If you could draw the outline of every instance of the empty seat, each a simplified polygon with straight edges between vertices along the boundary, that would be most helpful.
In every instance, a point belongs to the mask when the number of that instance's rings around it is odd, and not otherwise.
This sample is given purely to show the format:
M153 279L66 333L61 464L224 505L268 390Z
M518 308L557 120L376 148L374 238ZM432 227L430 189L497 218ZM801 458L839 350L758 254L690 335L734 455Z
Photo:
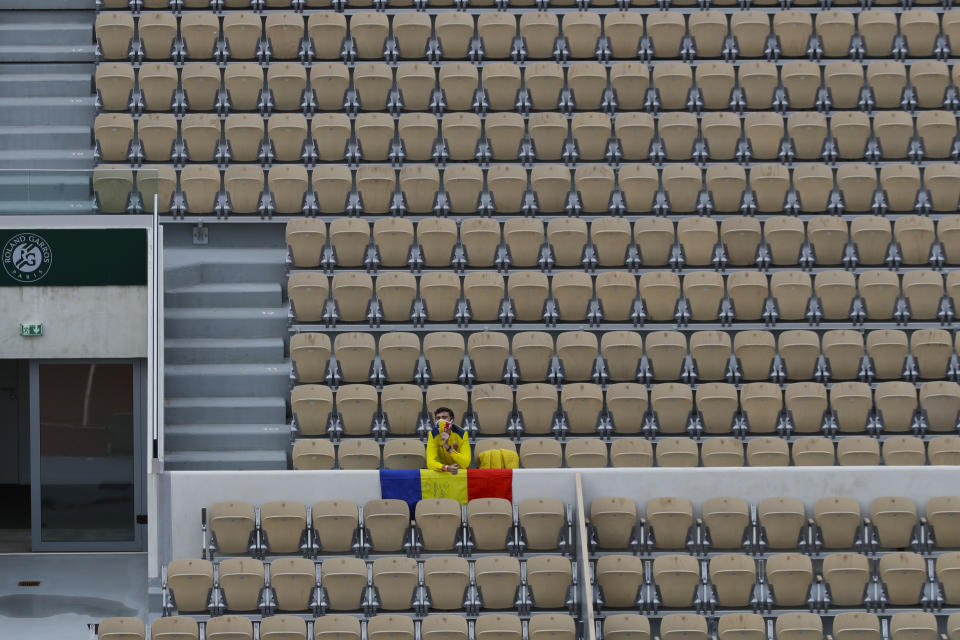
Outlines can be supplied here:
M766 568L767 578L774 590L777 605L782 607L799 606L806 603L809 587L813 580L813 573L812 564L808 556L790 553L772 555L767 561Z
M424 583L430 591L433 608L444 610L459 609L463 606L465 591L469 582L469 574L468 563L464 558L448 557L432 557L424 561L423 566Z
M869 414L873 406L869 385L861 382L841 382L834 385L830 391L831 406L837 418L839 428L842 432L853 433L863 432L866 428Z
M333 469L336 464L336 451L334 446L330 441L317 438L297 439L292 448L292 461L294 469L309 470L326 470ZM377 467L379 464L379 451L377 457Z
M843 466L871 466L879 464L881 458L879 442L875 439L865 436L853 436L839 441L837 447L837 459L839 464Z
M715 556L709 562L709 573L710 579L717 591L718 603L722 606L744 607L748 604L751 597L756 579L756 569L754 561L746 555L723 554Z
M146 628L142 620L138 618L126 617L114 617L104 619L98 624L97 635L98 640L144 640L146 637Z
M178 612L205 612L207 608L207 600L210 590L213 586L213 566L210 561L195 559L183 559L173 561L167 565L167 585L172 592Z
M521 569L519 561L515 558L503 556L488 556L477 559L474 566L475 579L485 609L508 609L512 608L516 600L518 588L521 582Z
M379 469L381 464L381 457L380 446L373 439L355 438L342 442L338 447L338 461L340 469L363 470L372 470Z
M881 579L885 583L891 605L914 605L918 604L926 575L925 562L919 554L909 553L890 553L882 556L879 561L877 571Z
M252 640L253 636L253 624L251 620L242 616L228 615L209 619L204 626L205 636L212 639L223 638L228 638L240 640Z
M659 467L697 467L699 463L699 450L697 444L693 439L686 437L668 437L659 439L656 450L656 461Z
M234 558L229 558L221 561L219 565L218 583L223 592L229 611L252 611L256 609L261 591L264 585L264 564L259 560L246 558L242 559ZM299 531L296 539L299 543Z
M663 605L667 607L688 607L692 604L695 588L699 580L699 564L695 558L685 555L660 555L655 558L652 564L653 578L659 588ZM668 617L675 621L674 616L683 614L676 614ZM664 620L661 625L667 625L668 620ZM666 636L662 627L660 632Z
M910 637L915 638L933 638L937 636L938 624L935 616L931 613L919 611L901 611L890 617L890 635L897 640Z
M917 520L917 508L915 503L911 498L897 497L883 497L875 499L871 504L870 516L880 538L880 543L883 548L903 548L908 546L913 527Z
M823 437L812 436L796 440L792 448L792 457L795 466L833 466L836 461L836 454L833 442L827 438Z
M635 606L639 588L643 581L643 565L641 560L635 556L619 555L606 555L598 558L595 569L595 574L599 589L602 589L602 601L605 607L631 607Z
M693 522L693 507L689 500L682 498L656 498L649 501L646 506L646 513L648 522L653 531L658 549L679 549L684 548L687 538L688 531Z
M912 436L896 436L885 439L882 445L882 458L886 466L922 465L926 464L927 453L922 439Z
M110 60L127 59L131 41L134 35L134 21L131 14L120 12L103 12L97 16L94 27L96 37L99 47L99 52L103 59Z

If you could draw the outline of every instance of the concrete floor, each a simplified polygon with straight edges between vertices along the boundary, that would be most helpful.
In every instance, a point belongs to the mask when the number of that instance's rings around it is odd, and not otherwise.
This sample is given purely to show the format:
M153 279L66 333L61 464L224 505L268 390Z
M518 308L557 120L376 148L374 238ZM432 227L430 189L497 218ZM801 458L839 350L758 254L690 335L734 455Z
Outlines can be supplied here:
M145 553L95 554L0 554L0 638L20 638L32 640L86 640L88 636L86 624L111 616L132 616L147 620L147 559ZM19 582L38 582L40 586L18 586Z

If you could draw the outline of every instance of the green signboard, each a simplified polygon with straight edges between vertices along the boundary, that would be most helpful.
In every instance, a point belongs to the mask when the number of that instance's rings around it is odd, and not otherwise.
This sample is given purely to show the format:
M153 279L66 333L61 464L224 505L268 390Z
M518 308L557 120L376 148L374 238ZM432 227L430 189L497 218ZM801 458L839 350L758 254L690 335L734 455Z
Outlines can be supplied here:
M78 228L74 229L42 229L38 230L0 229L0 286L72 286L143 285L147 284L147 229L100 229Z

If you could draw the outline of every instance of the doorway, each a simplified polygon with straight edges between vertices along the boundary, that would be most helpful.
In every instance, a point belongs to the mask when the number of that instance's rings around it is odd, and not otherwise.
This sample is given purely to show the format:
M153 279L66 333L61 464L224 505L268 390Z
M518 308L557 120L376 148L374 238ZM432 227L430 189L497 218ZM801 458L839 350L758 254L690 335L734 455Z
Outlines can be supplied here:
M29 370L30 410L31 539L33 551L134 551L143 549L144 510L143 492L144 462L142 439L144 420L143 362L134 360L60 361L31 361Z
M29 424L28 379L29 364L26 360L2 359L0 363L0 495L4 496L4 509L0 511L0 553L12 553L27 552L31 551L30 522Z

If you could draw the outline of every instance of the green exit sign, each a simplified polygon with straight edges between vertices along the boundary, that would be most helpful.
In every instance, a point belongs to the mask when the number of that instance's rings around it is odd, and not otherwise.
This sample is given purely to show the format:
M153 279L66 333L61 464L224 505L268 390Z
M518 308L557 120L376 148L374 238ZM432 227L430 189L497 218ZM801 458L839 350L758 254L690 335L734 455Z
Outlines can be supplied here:
M32 323L28 324L20 323L20 336L43 336L43 327L42 323Z

